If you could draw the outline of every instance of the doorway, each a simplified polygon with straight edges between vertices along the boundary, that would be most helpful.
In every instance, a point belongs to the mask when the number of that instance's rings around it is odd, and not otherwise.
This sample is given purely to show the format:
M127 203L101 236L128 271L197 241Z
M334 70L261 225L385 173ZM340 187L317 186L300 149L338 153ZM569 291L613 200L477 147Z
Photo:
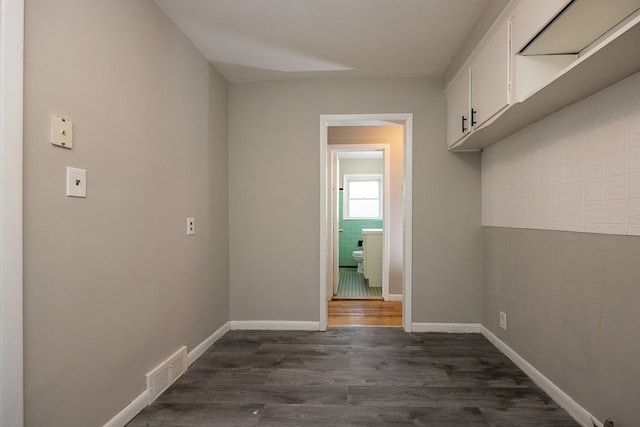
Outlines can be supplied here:
M389 300L389 248L391 223L390 218L390 144L332 144L330 139L328 149L331 160L330 181L331 194L330 201L332 238L332 260L333 270L331 275L333 282L331 299ZM344 127L336 130L348 129Z
M399 161L401 165L401 175L398 179L399 188L394 206L401 206L402 212L397 229L402 239L396 239L399 243L395 251L391 250L392 243L389 237L389 226L382 227L383 243L383 253L388 254L381 259L386 260L388 265L381 267L386 270L382 277L387 280L386 293L383 286L383 299L401 298L402 325L407 332L411 330L411 192L412 117L412 113L401 114L321 115L320 145L321 153L321 235L326 237L320 240L320 329L325 330L327 326L327 302L331 300L334 294L335 286L339 278L336 273L336 260L337 248L340 238L335 236L338 223L332 207L333 203L339 202L337 189L338 177L334 173L336 169L333 162L337 159L336 150L329 149L329 132L331 128L382 127L401 127L401 151ZM392 253L400 256L399 275L396 294L389 292L389 272L391 268L388 261ZM364 152L366 143L376 145L371 140L365 141L361 138L356 142ZM353 140L347 144L342 149L353 149ZM332 141L334 148L342 144ZM382 156L388 160L390 156ZM378 144L385 144L378 140ZM388 173L382 175L389 177ZM387 213L386 218L391 219ZM373 151L371 147L367 151Z

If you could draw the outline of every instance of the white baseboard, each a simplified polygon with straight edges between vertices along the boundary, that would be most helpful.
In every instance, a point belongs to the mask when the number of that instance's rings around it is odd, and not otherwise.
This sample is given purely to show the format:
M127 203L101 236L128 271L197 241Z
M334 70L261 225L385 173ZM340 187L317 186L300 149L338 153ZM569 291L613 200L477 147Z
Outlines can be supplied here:
M235 320L230 322L232 330L295 330L316 331L320 331L320 323L311 321L243 321Z
M192 364L207 350L218 340L228 332L231 328L230 322L227 322L192 350L188 354L187 358L188 366Z
M106 427L123 427L130 421L148 405L149 401L148 391L146 389L128 405L114 417L103 426Z
M449 333L480 333L482 326L478 323L412 323L412 332L426 332Z
M481 326L481 333L496 347L519 367L523 371L546 393L560 406L564 409L580 424L585 427L592 427L593 423L601 427L602 423L599 421L590 413L540 372L517 353L485 327Z
M388 301L403 301L403 295L401 294L389 294Z
M149 394L148 390L145 390L128 405L114 417L103 426L106 427L123 427L145 408L149 403ZM192 350L187 356L187 365L189 366L194 362L214 343L230 330L231 328L230 322L227 322Z

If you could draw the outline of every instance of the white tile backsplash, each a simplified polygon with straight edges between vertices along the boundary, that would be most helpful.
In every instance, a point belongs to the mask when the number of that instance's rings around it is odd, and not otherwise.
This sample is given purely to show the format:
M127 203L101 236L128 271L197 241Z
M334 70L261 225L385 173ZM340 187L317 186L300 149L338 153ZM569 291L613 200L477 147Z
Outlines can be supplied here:
M629 198L640 198L640 173L633 173L628 175L628 192Z
M606 177L614 176L619 175L626 174L628 170L628 152L625 150L609 153L605 156L604 171Z
M616 200L612 201L604 201L604 224L627 224L627 206L628 204L627 200Z
M580 202L578 203L568 203L567 206L567 215L566 215L568 223L584 223L584 204Z
M640 235L640 72L586 99L565 108L485 149L482 154L482 204L483 225L561 230L583 232Z
M630 148L628 154L628 173L640 172L640 146L635 148Z
M587 181L584 182L584 201L599 201L603 200L603 179L601 178Z
M571 162L567 166L567 183L575 183L582 182L584 178L583 172L583 168L584 162L581 160Z
M604 175L604 158L603 154L598 156L589 158L584 161L583 174L584 180L589 180L597 178L602 178Z
M630 199L628 207L628 225L640 225L640 199Z
M604 185L604 200L618 200L627 199L628 191L628 179L626 175L617 175L619 176L609 177L605 178Z
M640 118L633 121L630 121L629 126L629 147L636 147L640 146Z
M584 202L584 219L585 223L598 224L604 224L604 204L601 200L596 202Z
M583 182L575 182L567 184L567 202L571 203L572 202L584 202Z
M604 153L604 129L598 129L586 135L585 134L583 145L583 158L586 159L598 156L602 156Z
M616 125L605 129L604 149L605 153L608 153L623 150L627 148L628 144L628 124L626 121L625 123Z

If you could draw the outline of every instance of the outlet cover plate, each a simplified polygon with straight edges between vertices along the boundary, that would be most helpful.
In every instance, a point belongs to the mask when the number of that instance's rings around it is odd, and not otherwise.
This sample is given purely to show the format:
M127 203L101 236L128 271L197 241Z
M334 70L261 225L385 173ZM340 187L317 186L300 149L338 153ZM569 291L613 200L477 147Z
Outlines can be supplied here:
M61 116L52 113L51 118L51 131L50 140L51 144L65 148L70 149L73 147L73 129L71 121Z
M500 327L505 330L507 329L507 317L505 312L500 311L499 315L499 319Z
M187 235L195 235L195 218L191 217L187 218Z

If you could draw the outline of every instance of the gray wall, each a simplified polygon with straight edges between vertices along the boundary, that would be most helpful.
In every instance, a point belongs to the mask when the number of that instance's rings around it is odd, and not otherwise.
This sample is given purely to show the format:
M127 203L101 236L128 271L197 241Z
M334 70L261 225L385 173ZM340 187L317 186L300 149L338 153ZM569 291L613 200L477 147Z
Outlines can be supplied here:
M390 144L390 194L388 195L390 204L390 217L385 224L389 227L390 237L389 294L402 294L403 254L403 227L404 217L403 196L404 126L335 126L328 128L328 144ZM340 164L341 172L345 173L345 160Z
M237 320L286 320L319 321L319 261L320 181L319 118L321 114L375 113L414 113L413 233L413 309L415 322L479 322L481 318L481 250L479 153L453 154L446 150L445 99L440 78L424 79L358 79L245 83L229 84L230 237L231 318Z
M380 159L340 159L340 181L339 185L342 189L344 185L344 174L384 174L384 161L381 157Z
M192 349L228 320L228 287L227 84L152 1L30 0L26 2L24 216L25 308L25 397L27 426L96 426L104 424L146 389L144 375L183 344ZM49 114L64 114L73 121L75 139L72 151L52 146L49 141ZM65 198L65 166L87 168L88 194L86 199ZM197 235L186 238L186 216L196 216Z
M637 425L637 405L640 400L640 346L638 339L640 288L639 237L503 228L485 227L483 232L484 304L483 324L581 405L601 420L611 417L621 426ZM507 331L500 329L498 323L498 310L508 313Z

